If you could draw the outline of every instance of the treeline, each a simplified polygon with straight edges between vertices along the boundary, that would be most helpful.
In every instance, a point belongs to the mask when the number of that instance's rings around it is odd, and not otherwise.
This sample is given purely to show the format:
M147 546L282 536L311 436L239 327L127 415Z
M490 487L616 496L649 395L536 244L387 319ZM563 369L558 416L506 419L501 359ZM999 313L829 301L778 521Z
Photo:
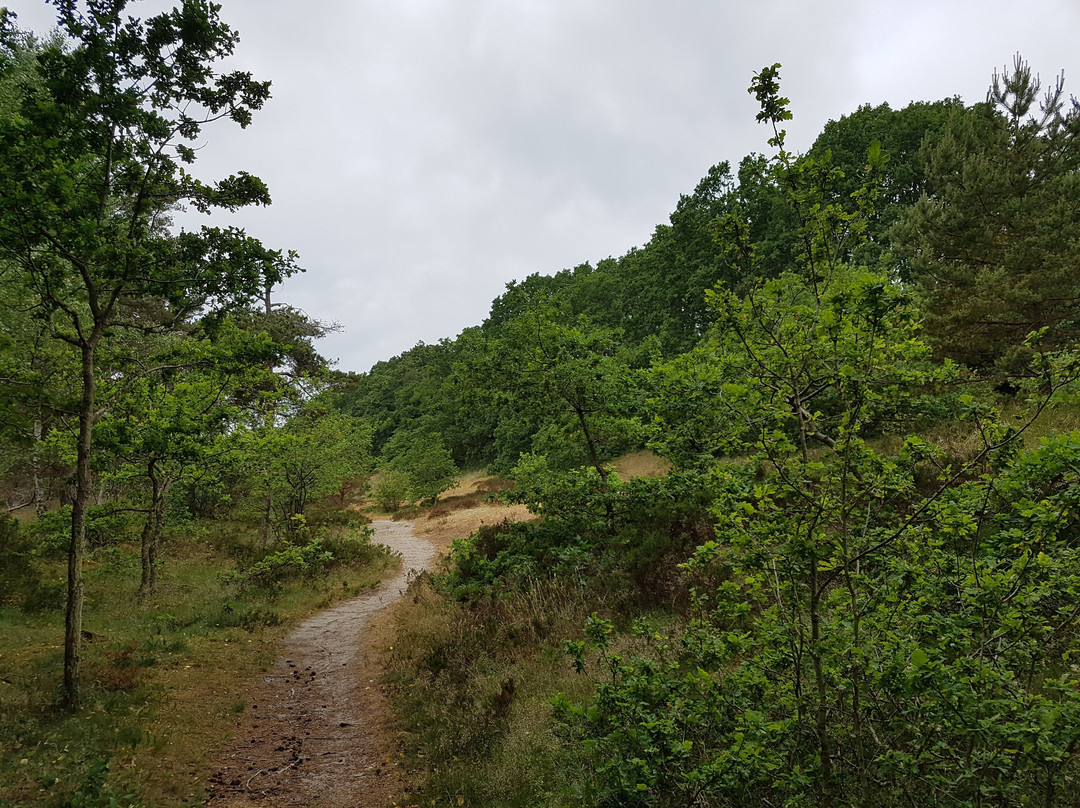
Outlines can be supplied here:
M640 427L652 415L643 409L654 392L648 368L690 353L708 339L716 323L705 294L719 284L742 296L761 282L800 266L810 237L799 219L807 205L831 206L834 216L860 215L860 234L839 225L834 237L839 259L872 269L920 300L924 338L941 358L953 358L985 375L1008 374L1008 356L1032 329L1049 326L1059 341L1068 338L1070 315L1062 309L1072 297L1051 290L1076 285L1042 261L1049 252L1068 265L1073 235L1067 189L1071 172L1067 131L1048 112L1037 122L1009 110L1010 98L966 107L956 98L897 109L867 106L826 126L806 155L792 158L801 172L814 174L816 198L793 203L774 175L770 159L753 153L734 170L727 161L714 166L645 245L622 256L509 283L482 324L435 345L420 345L353 378L338 395L340 409L373 421L375 450L395 452L418 435L439 435L458 464L509 472L522 452L544 454L565 468L587 461L594 450L604 461L647 439ZM874 143L882 158L875 171L874 204L862 207L854 196L866 178L868 151ZM1052 232L1056 245L1037 243ZM640 428L617 426L628 417Z
M1009 72L995 76L986 102L867 107L828 125L806 155L788 149L778 66L763 68L750 85L769 131L770 154L716 167L643 248L598 264L511 284L480 327L376 366L339 396L339 407L372 420L378 451L426 433L440 437L461 463L485 463L515 478L514 500L526 503L538 520L486 527L456 547L449 567L416 602L446 633L405 622L395 672L431 796L456 793L471 805L1075 805L1080 707L1076 674L1080 432L1047 427L1049 411L1070 424L1078 376L1077 192L1080 111L1058 81L1046 91L1019 57ZM621 480L607 460L646 445L672 464L667 475ZM538 723L535 686L568 692L555 698L555 716ZM570 657L558 674L558 634L570 613L581 621L564 646Z

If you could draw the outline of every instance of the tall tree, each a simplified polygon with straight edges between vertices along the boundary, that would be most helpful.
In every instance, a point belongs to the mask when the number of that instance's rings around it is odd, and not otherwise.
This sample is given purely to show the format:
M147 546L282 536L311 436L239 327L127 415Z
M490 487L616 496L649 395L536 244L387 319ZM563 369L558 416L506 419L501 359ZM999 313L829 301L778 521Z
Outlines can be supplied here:
M1040 81L1018 55L1010 72L995 75L985 103L951 116L940 141L922 149L929 181L928 191L893 229L897 252L909 259L926 312L927 335L940 354L982 369L1001 367L1023 373L1026 366L1024 340L1030 332L1045 329L1044 348L1075 342L1080 311L1080 279L1075 271L1080 252L1080 106L1067 100L1060 76L1040 99Z
M488 351L472 370L477 381L491 391L509 417L524 416L530 431L527 445L518 449L541 452L564 466L591 465L603 481L608 473L603 463L628 446L636 445L641 437L641 427L633 415L633 372L618 350L617 333L598 326L582 316L568 318L560 312L557 299L534 299L523 313L503 326L488 343Z
M81 385L75 495L69 552L63 700L70 705L78 704L83 593L82 566L95 425L99 418L97 351L108 334L119 329L163 330L207 306L248 300L295 269L293 256L270 251L235 227L173 232L170 215L183 202L200 211L270 203L268 191L259 179L243 172L210 185L197 180L183 166L195 161L194 142L206 124L228 118L244 128L269 96L269 83L255 81L248 72L219 72L214 65L232 53L239 37L217 16L221 6L193 0L143 21L124 14L128 0L57 0L59 26L69 44L35 50L41 84L24 87L11 112L0 121L0 256L23 269L44 318L79 357ZM0 66L12 64L27 48L25 40L6 23L0 43Z
M934 102L913 102L900 109L892 109L886 102L878 106L862 105L854 112L827 123L808 152L817 159L826 159L843 173L833 181L831 192L835 201L847 204L862 185L868 150L876 141L886 159L879 168L881 199L867 222L867 241L860 249L857 259L873 266L890 247L888 231L911 205L915 204L927 188L926 169L919 155L923 147L932 148L940 139L951 113L961 114L965 106L958 97ZM904 281L909 280L909 267L905 261L897 267L893 258L894 270Z

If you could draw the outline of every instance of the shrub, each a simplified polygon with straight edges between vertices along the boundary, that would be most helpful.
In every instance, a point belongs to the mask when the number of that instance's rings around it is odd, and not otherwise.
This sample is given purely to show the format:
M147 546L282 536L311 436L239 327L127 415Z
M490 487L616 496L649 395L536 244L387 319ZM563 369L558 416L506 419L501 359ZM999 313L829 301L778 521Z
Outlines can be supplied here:
M377 506L382 510L389 512L397 511L408 501L410 490L410 478L405 472L393 469L386 469L379 473L372 487L372 494Z
M323 548L321 539L315 538L302 545L285 542L280 549L268 554L245 569L226 574L222 577L228 583L235 583L242 587L255 586L275 588L288 578L311 573L327 566L334 560L332 553Z

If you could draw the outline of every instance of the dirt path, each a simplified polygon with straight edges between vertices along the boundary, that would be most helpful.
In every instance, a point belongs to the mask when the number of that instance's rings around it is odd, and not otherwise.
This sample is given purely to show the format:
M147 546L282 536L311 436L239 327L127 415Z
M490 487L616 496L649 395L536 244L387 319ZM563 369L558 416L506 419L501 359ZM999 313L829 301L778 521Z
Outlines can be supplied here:
M303 806L313 808L388 808L401 793L402 779L385 725L391 713L378 686L379 671L365 651L365 629L374 615L397 599L405 588L409 571L426 569L434 557L435 546L414 534L411 522L374 522L375 541L389 546L404 557L400 574L370 592L309 618L285 639L281 656L253 695L249 706L223 756L219 771L211 778L211 797L207 805L220 808L232 806Z

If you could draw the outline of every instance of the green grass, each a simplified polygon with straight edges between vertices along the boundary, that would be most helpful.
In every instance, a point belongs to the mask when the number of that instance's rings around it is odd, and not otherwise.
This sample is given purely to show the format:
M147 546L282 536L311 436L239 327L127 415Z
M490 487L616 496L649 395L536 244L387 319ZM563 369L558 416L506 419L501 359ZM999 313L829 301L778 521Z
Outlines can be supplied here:
M158 594L139 605L134 598L139 574L136 548L125 543L95 550L87 560L84 626L91 639L83 645L83 708L73 714L58 707L62 674L64 617L62 602L26 612L24 598L12 597L0 610L0 806L108 805L111 797L121 805L162 806L199 805L206 799L204 780L236 714L244 710L246 685L274 662L276 641L303 616L374 585L393 561L377 549L351 544L354 560L310 576L294 576L268 589L223 583L222 574L236 566L236 557L250 548L251 530L239 525L218 525L204 531L172 535L166 548ZM44 580L63 580L62 559L35 559L31 568ZM350 530L343 526L324 528L330 536Z

